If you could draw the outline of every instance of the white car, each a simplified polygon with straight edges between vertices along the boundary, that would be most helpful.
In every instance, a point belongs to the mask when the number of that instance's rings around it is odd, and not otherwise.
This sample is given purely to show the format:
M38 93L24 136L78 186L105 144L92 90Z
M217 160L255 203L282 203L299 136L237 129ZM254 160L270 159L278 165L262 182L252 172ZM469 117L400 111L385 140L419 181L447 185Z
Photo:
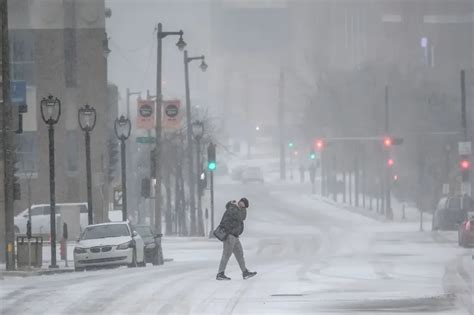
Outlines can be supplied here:
M129 222L111 222L101 224L89 225L84 230L74 249L74 264L76 271L82 271L88 267L111 266L115 266L126 265L130 267L141 266L145 266L144 242L140 236Z
M50 233L50 204L38 204L31 206L31 221L32 234L36 234L45 235ZM87 203L58 203L56 206L56 222L59 222L59 218L61 217L61 211L71 210L80 212L79 216L81 231L88 225L88 212ZM18 234L26 234L26 229L28 218L28 209L26 209L14 217L15 233Z
M241 178L242 183L257 182L264 183L264 180L262 171L260 167L247 167L243 172Z

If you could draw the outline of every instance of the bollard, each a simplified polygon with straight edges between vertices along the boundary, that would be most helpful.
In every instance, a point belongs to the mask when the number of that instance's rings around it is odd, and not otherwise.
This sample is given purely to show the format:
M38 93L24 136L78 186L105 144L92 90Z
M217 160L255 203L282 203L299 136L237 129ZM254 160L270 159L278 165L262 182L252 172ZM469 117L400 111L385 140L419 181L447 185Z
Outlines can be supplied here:
M65 267L69 267L68 266L67 247L68 233L67 223L65 221L63 224L63 236L61 242L61 246L60 251L61 255L61 259L65 261Z
M32 238L31 223L29 219L27 222L27 231L28 249L28 269L31 269L31 236Z

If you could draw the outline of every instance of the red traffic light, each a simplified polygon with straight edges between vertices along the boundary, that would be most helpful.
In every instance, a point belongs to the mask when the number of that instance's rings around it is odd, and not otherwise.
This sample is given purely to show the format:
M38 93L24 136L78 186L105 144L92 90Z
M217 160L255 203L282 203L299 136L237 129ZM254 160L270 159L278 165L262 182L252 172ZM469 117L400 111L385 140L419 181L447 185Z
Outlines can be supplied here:
M315 143L315 148L320 151L324 149L324 140L322 139L317 139Z
M460 166L462 170L466 170L470 169L470 161L468 160L461 160L460 162Z
M384 146L387 147L391 147L393 143L393 141L391 137L385 137L383 141Z
M391 157L389 160L388 158L387 165L390 167L392 167L395 163L393 159Z

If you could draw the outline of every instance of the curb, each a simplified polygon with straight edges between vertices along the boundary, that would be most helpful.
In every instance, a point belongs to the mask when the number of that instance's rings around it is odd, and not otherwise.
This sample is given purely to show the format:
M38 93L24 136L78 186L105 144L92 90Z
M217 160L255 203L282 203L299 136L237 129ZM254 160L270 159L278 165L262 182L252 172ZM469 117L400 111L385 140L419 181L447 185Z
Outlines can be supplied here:
M37 270L27 271L23 270L9 271L0 271L0 279L4 277L26 277L37 276L48 275L57 274L70 273L74 272L74 269L69 268L67 269L47 270L48 269L41 270Z

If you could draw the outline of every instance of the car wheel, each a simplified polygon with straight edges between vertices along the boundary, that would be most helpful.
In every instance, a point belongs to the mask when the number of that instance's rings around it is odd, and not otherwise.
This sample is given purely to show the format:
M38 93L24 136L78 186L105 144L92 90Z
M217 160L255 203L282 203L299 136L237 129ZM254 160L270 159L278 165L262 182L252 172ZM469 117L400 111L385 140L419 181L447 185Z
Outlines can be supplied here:
M137 266L137 257L136 250L134 247L132 257L132 262L127 266L130 268L138 267Z
M76 267L74 268L75 272L82 272L86 269L83 267Z

